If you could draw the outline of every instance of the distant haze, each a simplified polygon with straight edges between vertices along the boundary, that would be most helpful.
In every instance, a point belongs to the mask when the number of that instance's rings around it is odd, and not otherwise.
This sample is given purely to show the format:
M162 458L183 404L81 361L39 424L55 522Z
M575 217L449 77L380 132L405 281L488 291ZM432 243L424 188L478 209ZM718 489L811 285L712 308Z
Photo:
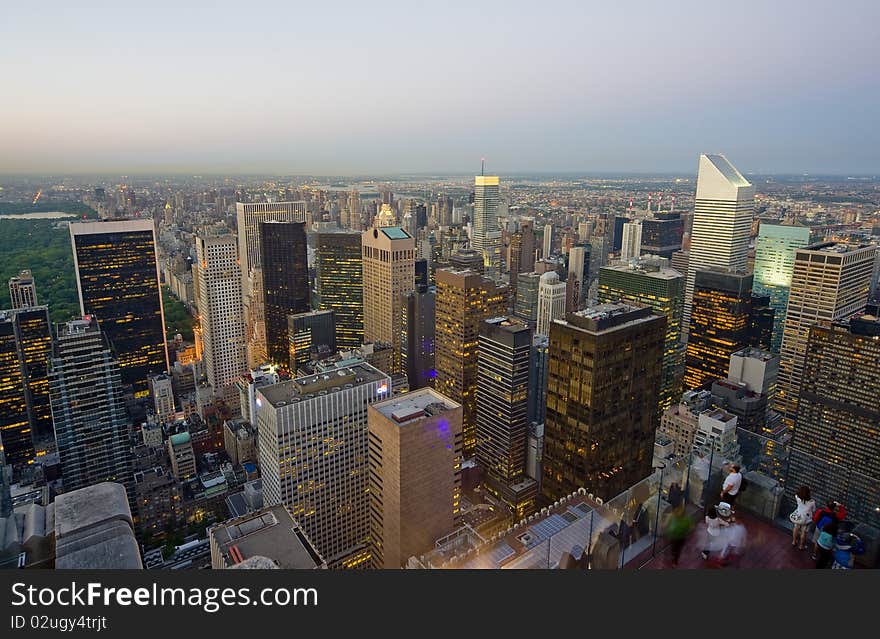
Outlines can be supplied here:
M723 152L743 173L880 173L880 83L878 79L880 2L803 0L712 2L707 0L527 2L214 2L196 10L182 2L96 3L9 1L0 17L0 173L60 172L234 172L300 174L357 174L476 171L483 156L491 173L543 171L695 172L699 152Z

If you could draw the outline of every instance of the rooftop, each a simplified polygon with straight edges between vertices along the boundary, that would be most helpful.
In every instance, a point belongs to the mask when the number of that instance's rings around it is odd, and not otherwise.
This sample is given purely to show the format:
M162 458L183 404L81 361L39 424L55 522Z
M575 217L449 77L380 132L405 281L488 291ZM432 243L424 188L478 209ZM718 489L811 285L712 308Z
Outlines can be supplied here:
M616 330L623 327L656 320L659 316L655 315L650 307L646 307L620 302L613 302L595 305L579 312L567 314L564 320L556 319L554 323L573 326L582 330L596 333L600 333L611 330Z
M390 239L394 240L399 239L408 239L412 237L403 229L399 227L383 227L379 229L379 230Z
M772 353L756 347L749 346L732 354L732 357L740 357L754 359L765 362L779 357Z
M398 424L403 424L413 420L431 416L443 411L461 408L459 404L430 388L424 388L419 390L413 391L385 401L373 404L372 408Z
M254 557L260 556L271 558L279 569L314 569L324 567L325 563L315 547L283 505L275 505L219 524L209 529L209 534L216 545L228 568Z
M389 376L363 361L349 366L340 366L319 374L300 377L263 388L258 391L274 408L313 397L315 394L337 392L355 386L386 380Z

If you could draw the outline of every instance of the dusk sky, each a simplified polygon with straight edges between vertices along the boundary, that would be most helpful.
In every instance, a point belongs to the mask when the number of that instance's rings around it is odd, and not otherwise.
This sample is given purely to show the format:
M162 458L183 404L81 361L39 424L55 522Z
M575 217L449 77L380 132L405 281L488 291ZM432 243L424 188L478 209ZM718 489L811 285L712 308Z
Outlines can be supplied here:
M490 171L695 172L699 152L722 152L744 172L880 173L879 1L800 1L536 2L216 2L186 7L183 2L31 2L8 0L0 17L0 172L158 172L320 174L359 174L474 171L485 156Z

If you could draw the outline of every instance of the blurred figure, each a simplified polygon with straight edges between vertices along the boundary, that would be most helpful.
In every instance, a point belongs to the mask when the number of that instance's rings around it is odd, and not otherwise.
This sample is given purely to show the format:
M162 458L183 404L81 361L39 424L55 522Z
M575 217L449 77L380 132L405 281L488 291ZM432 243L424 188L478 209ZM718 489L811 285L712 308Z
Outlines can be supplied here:
M731 523L725 531L727 539L727 543L725 548L722 552L721 558L723 562L727 560L730 555L737 557L741 556L745 549L747 542L746 527L741 523Z
M833 521L839 524L846 518L846 510L843 504L830 499L826 505L815 512L813 516L813 521L816 526L813 539L814 543L812 558L814 560L818 560L819 554L819 550L818 539L823 529L829 522Z
M719 516L715 505L709 507L705 518L706 528L706 538L703 546L702 555L704 560L709 559L711 552L719 552L725 550L727 543L726 536L724 533L724 529L729 526L728 522Z
M792 532L792 546L804 550L806 546L806 538L809 530L813 524L813 517L816 507L816 503L811 497L811 492L809 486L801 486L795 495L797 507L790 515L790 520L794 524Z
M670 543L670 549L672 556L672 566L677 567L682 550L690 533L693 528L693 522L686 512L684 503L680 503L675 507L666 515L664 523L664 533Z

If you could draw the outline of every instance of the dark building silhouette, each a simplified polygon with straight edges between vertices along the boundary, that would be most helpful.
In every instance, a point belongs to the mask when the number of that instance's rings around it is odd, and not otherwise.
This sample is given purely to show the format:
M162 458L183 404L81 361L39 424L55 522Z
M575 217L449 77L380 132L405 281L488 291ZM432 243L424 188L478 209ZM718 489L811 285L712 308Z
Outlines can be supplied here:
M269 362L287 367L289 360L288 315L309 312L309 287L305 222L260 222L260 234L263 283L264 293L267 353Z

